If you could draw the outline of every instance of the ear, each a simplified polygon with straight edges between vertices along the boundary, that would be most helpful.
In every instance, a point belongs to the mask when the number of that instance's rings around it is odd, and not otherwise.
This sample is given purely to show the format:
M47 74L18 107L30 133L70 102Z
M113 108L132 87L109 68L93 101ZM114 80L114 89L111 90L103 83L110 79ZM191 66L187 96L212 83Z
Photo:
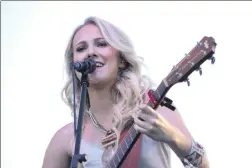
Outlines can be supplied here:
M122 54L123 53L119 53L119 69L123 69L127 68L127 64L128 64L126 60L124 58Z
M119 69L125 69L127 64L127 62L122 58L121 57L119 64Z

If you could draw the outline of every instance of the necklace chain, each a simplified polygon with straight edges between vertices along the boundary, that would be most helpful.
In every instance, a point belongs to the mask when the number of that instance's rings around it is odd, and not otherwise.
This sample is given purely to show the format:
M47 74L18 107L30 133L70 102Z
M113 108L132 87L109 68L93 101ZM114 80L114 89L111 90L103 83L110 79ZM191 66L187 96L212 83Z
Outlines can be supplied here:
M93 124L104 133L107 134L111 132L111 130L107 130L98 122L96 118L90 110L87 111L89 112L87 112Z
M93 124L101 131L106 134L104 138L102 138L101 143L103 147L103 148L108 149L108 147L113 146L115 145L116 141L117 138L115 133L114 131L110 129L111 130L106 130L98 121L94 115L89 109L87 112Z

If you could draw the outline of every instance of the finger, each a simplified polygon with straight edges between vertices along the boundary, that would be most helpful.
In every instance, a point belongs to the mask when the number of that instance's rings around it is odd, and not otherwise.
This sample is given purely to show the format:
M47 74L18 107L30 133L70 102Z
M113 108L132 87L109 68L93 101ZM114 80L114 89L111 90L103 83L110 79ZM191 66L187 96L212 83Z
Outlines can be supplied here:
M152 125L148 122L140 120L137 116L135 119L134 117L134 120L135 124L139 126L140 127L145 128L143 129L148 129L148 130L152 129Z
M139 106L140 110L147 110L149 106L145 104L142 104Z
M153 115L151 116L157 117L157 112L149 106L144 104L142 104L141 106L140 104L140 108L139 106L140 110L141 110L148 114Z
M152 125L156 125L156 122L157 118L148 114L144 113L145 112L141 112L137 115L146 122L147 122Z
M134 129L139 132L145 134L149 131L148 130L139 126L135 124L134 125Z

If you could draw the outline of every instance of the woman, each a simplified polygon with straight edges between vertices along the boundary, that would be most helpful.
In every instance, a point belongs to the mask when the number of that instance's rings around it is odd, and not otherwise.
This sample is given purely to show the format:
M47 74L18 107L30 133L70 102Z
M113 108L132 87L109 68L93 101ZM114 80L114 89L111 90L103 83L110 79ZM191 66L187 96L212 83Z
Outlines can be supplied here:
M142 168L170 168L170 150L172 149L181 160L186 168L185 160L190 162L198 167L203 168L208 167L207 156L201 152L200 159L196 158L192 153L198 150L203 151L199 149L183 122L177 110L173 111L165 107L159 107L156 111L144 104L148 98L146 91L152 88L152 84L149 78L141 75L141 58L137 57L130 39L119 28L104 20L94 17L90 17L85 20L84 24L76 28L69 42L66 52L66 61L69 80L66 84L62 92L62 99L73 109L73 86L71 66L72 62L81 61L90 58L96 61L97 67L95 71L88 76L89 82L88 92L89 98L89 107L86 113L83 128L83 133L80 152L88 155L88 160L82 164L86 168L101 168L111 155L107 149L115 149L118 147L120 136L128 121L134 121L134 128L142 134L140 141L141 145L139 160L137 167ZM46 151L43 164L43 168L68 168L74 152L74 124L70 123L58 130L52 139ZM80 97L80 84L77 82L75 86L76 103L78 108ZM115 138L105 144L101 145L109 135L114 135ZM75 72L74 78L79 81L81 77L80 73Z

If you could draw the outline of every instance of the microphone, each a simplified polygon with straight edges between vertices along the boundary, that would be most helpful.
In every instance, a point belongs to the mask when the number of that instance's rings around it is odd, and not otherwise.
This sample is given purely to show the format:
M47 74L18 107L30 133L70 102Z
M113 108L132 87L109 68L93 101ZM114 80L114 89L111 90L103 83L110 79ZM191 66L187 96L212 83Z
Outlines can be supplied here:
M96 62L94 60L90 59L86 59L85 61L81 62L74 62L73 65L74 69L76 69L76 71L83 73L91 73L95 71L96 67Z

